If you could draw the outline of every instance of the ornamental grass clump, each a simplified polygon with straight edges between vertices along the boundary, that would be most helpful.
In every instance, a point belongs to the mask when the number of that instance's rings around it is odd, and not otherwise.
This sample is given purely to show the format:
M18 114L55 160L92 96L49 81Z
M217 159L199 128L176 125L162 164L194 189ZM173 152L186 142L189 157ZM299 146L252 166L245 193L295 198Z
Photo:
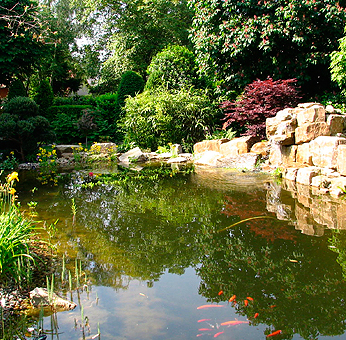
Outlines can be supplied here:
M16 199L14 185L14 181L19 181L17 172L13 172L7 176L6 183L0 183L0 278L6 281L13 280L17 283L30 280L30 270L35 262L30 250L31 237L36 229L32 221L27 219L19 210L16 204Z

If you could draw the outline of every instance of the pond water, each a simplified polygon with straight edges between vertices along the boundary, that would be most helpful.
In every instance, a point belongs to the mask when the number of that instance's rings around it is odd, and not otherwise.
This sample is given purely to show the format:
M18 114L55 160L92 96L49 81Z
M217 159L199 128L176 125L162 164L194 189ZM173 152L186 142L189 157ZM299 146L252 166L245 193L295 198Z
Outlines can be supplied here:
M74 185L90 179L87 171L74 172L65 178L58 187L38 186L27 173L21 175L19 198L23 208L31 201L38 202L36 209L39 219L49 225L58 220L51 234L51 242L56 246L58 257L64 258L66 270L59 268L55 276L55 292L77 303L76 309L43 318L45 332L52 332L48 339L152 339L244 339L264 339L273 332L280 331L272 339L346 339L346 232L342 230L344 201L328 199L295 189L290 191L265 174L236 172L224 169L198 169L192 174L153 181L129 182L124 185L97 185L87 188ZM259 216L267 217L236 224L241 220ZM94 168L92 177L101 172ZM73 217L73 204L77 212ZM39 189L32 192L35 185Z

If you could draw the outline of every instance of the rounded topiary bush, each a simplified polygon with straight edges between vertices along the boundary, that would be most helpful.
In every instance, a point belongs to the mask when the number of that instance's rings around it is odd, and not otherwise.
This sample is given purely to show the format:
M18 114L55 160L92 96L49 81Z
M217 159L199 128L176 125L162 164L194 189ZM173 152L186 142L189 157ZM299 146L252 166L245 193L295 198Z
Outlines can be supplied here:
M6 113L17 115L22 119L26 117L35 116L37 115L39 111L39 107L33 99L26 97L14 97L14 98L10 100L4 105L3 110Z
M183 46L173 45L175 46L169 46L157 54L152 60L147 70L148 76L146 88L150 90L162 87L167 90L175 89L179 89L183 87L198 86L199 82L199 78L197 73L198 69L195 60L194 54L190 50Z

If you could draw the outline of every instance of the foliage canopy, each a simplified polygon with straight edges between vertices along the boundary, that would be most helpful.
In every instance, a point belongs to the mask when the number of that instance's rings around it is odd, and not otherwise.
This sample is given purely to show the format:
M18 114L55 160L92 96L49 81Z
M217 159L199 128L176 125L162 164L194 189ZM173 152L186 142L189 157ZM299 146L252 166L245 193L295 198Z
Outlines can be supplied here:
M274 79L297 78L303 92L307 94L314 94L330 87L329 54L338 47L338 40L342 35L346 17L345 9L341 3L333 0L318 1L314 0L280 0L276 1L252 0L224 1L220 0L206 1L190 0L189 3L195 12L191 34L200 67L200 71L223 90L241 89L256 79L264 79L270 76Z

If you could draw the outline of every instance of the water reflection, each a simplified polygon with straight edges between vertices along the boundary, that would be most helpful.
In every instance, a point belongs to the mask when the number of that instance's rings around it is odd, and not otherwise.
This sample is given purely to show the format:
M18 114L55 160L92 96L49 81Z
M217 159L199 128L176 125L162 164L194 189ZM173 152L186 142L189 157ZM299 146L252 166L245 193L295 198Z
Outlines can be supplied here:
M86 304L89 315L93 315L93 321L99 320L103 332L102 339L190 339L201 333L201 338L209 338L220 332L219 338L248 339L259 339L275 330L283 330L278 339L295 339L298 333L304 339L337 336L345 340L346 300L345 271L346 267L346 232L327 229L341 226L345 201L316 196L301 189L291 190L263 174L241 174L225 170L198 169L195 174L151 182L129 183L125 186L104 185L86 189L73 185L87 180L87 173L73 173L60 188L41 188L33 194L24 186L20 195L24 205L35 198L39 203L37 209L40 219L51 222L59 217L58 230L53 240L60 254L65 253L68 267L72 269L75 257L81 259L86 272L102 302L102 307ZM249 221L222 232L218 231L243 218L266 215L278 218ZM207 303L217 303L226 306L217 310L197 310L196 307ZM234 320L249 320L249 324L222 326L225 321ZM72 221L71 202L73 197L77 207L76 220ZM68 329L68 318L61 315L59 327ZM199 325L196 321L205 318L210 319L209 325ZM232 295L236 295L236 303L227 302ZM213 331L198 331L212 326ZM101 319L95 311L100 311Z

